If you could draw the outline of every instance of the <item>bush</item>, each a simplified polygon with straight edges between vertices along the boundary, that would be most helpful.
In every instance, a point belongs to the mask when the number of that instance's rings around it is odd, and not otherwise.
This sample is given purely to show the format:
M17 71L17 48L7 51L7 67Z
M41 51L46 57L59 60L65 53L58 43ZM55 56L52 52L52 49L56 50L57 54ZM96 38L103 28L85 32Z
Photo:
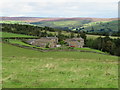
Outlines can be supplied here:
M49 48L49 43L47 43L45 47L45 48Z
M70 47L67 48L69 49L74 49L74 46L70 46Z

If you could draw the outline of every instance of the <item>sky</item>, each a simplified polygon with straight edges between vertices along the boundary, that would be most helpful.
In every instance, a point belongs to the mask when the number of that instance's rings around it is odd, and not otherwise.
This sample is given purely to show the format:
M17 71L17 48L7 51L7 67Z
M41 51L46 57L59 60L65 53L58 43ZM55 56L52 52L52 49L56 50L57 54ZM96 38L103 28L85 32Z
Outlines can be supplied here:
M118 16L118 1L120 0L2 0L0 3L0 16L17 17L86 17L103 18L117 18Z

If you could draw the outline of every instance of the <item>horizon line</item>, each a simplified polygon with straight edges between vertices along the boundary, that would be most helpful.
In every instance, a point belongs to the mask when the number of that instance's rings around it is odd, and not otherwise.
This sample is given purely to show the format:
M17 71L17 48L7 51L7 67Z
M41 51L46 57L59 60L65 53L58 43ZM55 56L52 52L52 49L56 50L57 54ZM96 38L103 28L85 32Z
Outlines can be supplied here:
M54 17L53 16L49 17L43 16L31 16L33 17L29 16L0 16L1 17L14 17L12 18L16 17L20 18L21 17L34 18L118 18L120 17L81 17L83 16L79 17L74 16L70 17L66 17L65 15L65 17L61 16L63 17L59 16L61 17L57 16L59 17L54 16Z

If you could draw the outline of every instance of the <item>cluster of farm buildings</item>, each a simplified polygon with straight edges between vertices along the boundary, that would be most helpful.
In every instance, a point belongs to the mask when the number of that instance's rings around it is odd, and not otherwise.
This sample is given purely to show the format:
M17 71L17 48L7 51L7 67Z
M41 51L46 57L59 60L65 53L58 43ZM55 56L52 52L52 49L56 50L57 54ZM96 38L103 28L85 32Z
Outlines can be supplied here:
M28 40L27 43L29 43L29 44L41 47L45 48L47 46L50 48L60 47L62 46L58 44L58 38L56 37L41 37L40 39L36 39ZM83 48L84 44L84 39L80 38L70 38L72 39L68 39L64 40L67 44L69 47Z

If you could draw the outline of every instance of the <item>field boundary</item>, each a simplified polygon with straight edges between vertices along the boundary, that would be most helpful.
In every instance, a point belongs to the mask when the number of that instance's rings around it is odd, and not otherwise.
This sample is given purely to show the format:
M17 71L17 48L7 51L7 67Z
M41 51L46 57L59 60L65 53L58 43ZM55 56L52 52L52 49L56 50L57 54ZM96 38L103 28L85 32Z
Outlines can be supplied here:
M71 49L55 49L57 50L53 49L49 49L45 50L38 48L26 46L18 44L14 44L7 42L2 42L8 44L19 47L33 50L44 52L51 52L62 51L60 52L65 51L72 52L70 51L77 52L82 52L95 53L105 55L109 55L111 54L102 53L94 51L81 50ZM113 55L112 54L112 56L113 56Z
M3 37L1 38L0 36L0 39L38 39L38 37Z

